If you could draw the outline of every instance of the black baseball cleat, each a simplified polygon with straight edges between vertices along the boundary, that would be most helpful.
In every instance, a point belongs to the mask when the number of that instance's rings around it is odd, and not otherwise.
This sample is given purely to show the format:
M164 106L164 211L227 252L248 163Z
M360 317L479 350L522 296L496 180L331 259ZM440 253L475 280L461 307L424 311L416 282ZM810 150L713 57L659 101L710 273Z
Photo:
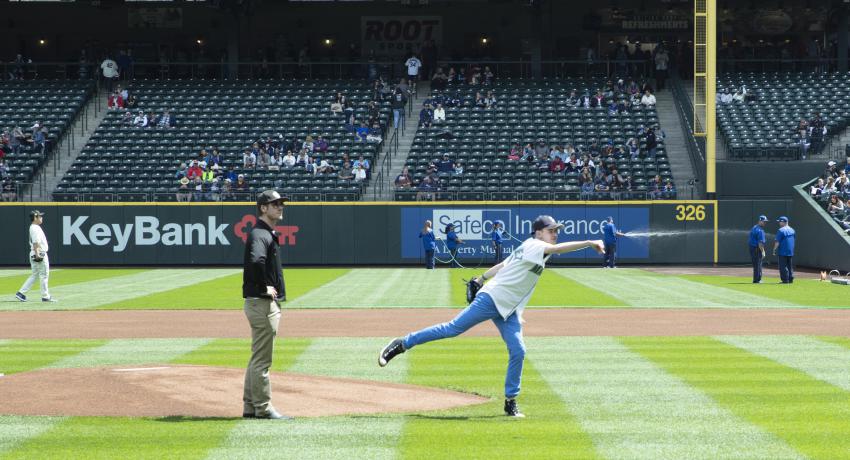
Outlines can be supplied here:
M379 356L378 362L380 367L386 366L390 360L391 360L396 356L405 352L405 350L402 339L396 338L391 341L388 345L383 348Z
M516 402L515 398L511 398L505 400L504 410L506 415L511 417L524 418L525 416L520 410Z
M20 292L16 292L15 297L21 302L25 302L27 301L27 297L24 294Z
M57 302L57 300L51 296L52 297L41 298L42 302Z

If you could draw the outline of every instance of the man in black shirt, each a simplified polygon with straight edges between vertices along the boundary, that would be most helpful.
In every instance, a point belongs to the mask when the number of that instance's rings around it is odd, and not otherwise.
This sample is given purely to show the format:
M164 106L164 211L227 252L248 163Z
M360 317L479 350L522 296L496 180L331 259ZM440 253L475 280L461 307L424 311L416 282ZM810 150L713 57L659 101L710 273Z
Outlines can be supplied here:
M243 266L243 284L244 310L252 331L252 353L246 370L243 400L243 418L287 419L287 417L278 413L271 404L271 389L269 377L275 338L281 315L279 302L285 300L285 287L278 252L279 239L274 229L283 214L283 203L288 199L281 197L275 190L266 190L260 194L257 201L258 219L246 242Z

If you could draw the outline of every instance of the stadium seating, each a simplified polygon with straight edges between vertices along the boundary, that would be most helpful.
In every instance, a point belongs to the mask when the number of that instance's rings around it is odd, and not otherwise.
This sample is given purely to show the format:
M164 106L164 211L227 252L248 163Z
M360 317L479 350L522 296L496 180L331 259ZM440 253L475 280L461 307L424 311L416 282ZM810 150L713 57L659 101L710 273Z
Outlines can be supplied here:
M459 160L466 166L462 176L442 175L437 200L514 200L643 199L650 198L646 181L659 173L664 179L672 177L663 141L659 136L656 158L621 159L618 163L619 172L632 176L632 190L620 192L597 192L583 197L580 191L578 173L556 173L537 169L534 165L506 160L511 146L516 141L523 145L543 140L551 146L573 144L581 153L595 140L600 145L610 142L616 147L622 146L644 126L656 126L658 122L656 109L639 107L621 115L609 115L606 109L569 107L566 101L570 91L577 88L579 96L585 90L592 94L605 84L606 79L577 77L551 80L521 80L501 79L491 87L461 87L460 96L468 100L478 91L493 90L498 102L494 109L484 109L470 106L446 108L446 123L438 128L420 128L417 132L407 162L415 185L426 175L428 164L447 152L453 160ZM417 194L416 190L396 190L395 199L401 201L414 200ZM451 139L444 139L436 135L445 129L451 132ZM675 198L675 192L665 194L663 198ZM451 87L445 90L452 95L458 89Z
M141 128L120 123L124 111L110 113L91 138L54 193L56 201L81 200L174 201L177 188L175 173L179 164L196 158L199 151L217 146L222 155L225 168L233 165L238 173L244 173L250 186L249 193L236 194L234 199L249 200L260 189L275 188L297 200L349 201L358 199L365 186L338 179L336 174L314 176L302 168L282 169L278 171L242 170L242 152L257 140L269 136L303 140L308 135L322 135L331 146L323 158L339 167L344 152L354 159L361 154L374 165L380 146L360 142L343 127L343 117L331 113L329 107L337 91L342 91L355 103L357 119L361 118L371 94L367 82L330 80L277 80L224 82L204 81L135 81L128 90L138 98L138 110L160 113L168 109L177 120L176 128ZM385 125L389 113L388 102L381 105L381 120Z
M0 82L0 127L11 130L18 125L26 134L31 132L30 127L38 121L48 128L47 149L51 149L67 130L94 91L94 84L90 81L13 80ZM21 183L31 182L34 175L49 156L26 146L17 154L6 152L8 170L14 181Z
M848 97L850 82L844 73L738 73L721 75L717 80L718 91L727 88L746 86L748 93L755 96L755 100L742 103L717 104L717 124L725 137L727 151L732 158L751 160L768 159L796 159L801 157L800 137L796 130L800 119L810 120L816 112L820 112L827 129L827 136L819 146L813 146L808 154L817 154L828 144L829 138L843 130L850 120L850 101Z

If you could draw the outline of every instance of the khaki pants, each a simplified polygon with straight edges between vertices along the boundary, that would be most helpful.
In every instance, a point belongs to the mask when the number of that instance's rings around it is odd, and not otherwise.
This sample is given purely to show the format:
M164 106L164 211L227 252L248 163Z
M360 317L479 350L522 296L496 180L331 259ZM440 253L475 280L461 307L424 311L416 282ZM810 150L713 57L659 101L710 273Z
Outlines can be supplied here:
M30 260L32 272L23 285L19 290L23 295L30 290L36 279L40 279L41 297L46 298L50 297L48 286L49 272L49 260L46 254L42 262L36 262L31 259Z
M258 416L263 416L269 413L273 408L271 404L271 390L269 372L272 362L273 349L281 314L280 309L276 301L271 299L259 298L261 299L245 299L244 310L252 331L252 354L246 370L244 387L243 404L243 414L253 413Z

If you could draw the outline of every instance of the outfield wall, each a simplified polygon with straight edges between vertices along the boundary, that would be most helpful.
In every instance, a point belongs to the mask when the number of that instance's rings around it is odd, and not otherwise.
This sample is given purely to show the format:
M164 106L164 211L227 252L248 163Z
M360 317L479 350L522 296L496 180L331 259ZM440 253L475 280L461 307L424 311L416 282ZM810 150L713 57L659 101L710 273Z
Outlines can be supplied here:
M463 264L477 265L494 257L489 236L494 221L503 221L508 233L523 241L530 232L531 221L540 214L549 214L566 225L559 240L601 239L600 223L611 215L622 230L638 235L621 239L618 252L621 261L635 263L705 264L716 262L718 247L716 232L716 203L712 201L637 201L572 203L532 202L514 203L499 202L407 203L287 204L284 219L279 226L282 260L289 265L346 265L419 264L423 259L421 240L416 236L426 219L433 220L439 237L448 221L459 226L459 236L467 242L457 255ZM21 265L27 262L28 211L38 209L46 213L44 227L50 246L50 262L55 265L189 265L193 264L241 265L246 236L255 222L255 207L247 204L195 204L37 203L0 205L2 233L0 240L0 265ZM593 251L586 250L554 257L550 264L598 264L601 258ZM519 242L508 238L502 250L508 255ZM438 243L438 257L446 258L444 245Z

